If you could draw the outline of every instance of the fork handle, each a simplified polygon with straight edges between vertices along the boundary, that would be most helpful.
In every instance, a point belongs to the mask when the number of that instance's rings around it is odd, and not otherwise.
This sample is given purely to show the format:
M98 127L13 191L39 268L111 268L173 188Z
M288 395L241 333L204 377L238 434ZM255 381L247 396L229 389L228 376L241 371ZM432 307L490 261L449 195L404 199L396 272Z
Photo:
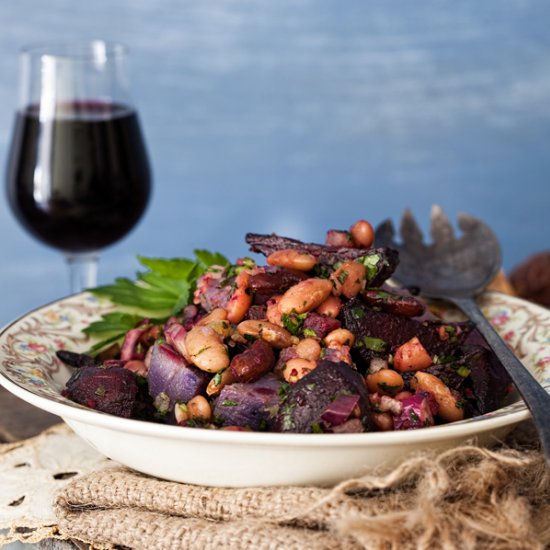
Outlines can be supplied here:
M476 326L500 360L513 381L530 411L542 445L548 467L550 468L550 395L513 353L494 329L490 323L480 310L474 299L470 298L454 298L448 298L465 313Z

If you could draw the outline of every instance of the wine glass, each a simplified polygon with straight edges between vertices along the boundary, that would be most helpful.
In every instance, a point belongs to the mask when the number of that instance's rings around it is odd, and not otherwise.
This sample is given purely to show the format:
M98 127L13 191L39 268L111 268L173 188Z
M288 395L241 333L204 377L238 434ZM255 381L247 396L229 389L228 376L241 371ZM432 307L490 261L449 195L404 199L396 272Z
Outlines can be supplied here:
M20 95L7 170L7 184L9 204L18 220L29 233L46 244L63 251L70 269L71 292L75 293L96 285L98 253L101 249L119 240L135 226L145 211L151 192L151 177L147 154L136 111L130 97L127 70L127 48L121 44L96 40L88 42L65 43L31 46L21 51Z

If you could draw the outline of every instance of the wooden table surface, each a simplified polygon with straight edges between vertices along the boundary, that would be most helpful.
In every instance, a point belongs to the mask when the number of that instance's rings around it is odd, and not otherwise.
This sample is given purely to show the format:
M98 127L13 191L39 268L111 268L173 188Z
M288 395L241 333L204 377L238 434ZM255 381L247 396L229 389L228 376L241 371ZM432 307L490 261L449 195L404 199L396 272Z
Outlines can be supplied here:
M47 428L62 421L61 418L45 412L27 403L10 393L2 387L0 387L0 443L12 442L35 436Z

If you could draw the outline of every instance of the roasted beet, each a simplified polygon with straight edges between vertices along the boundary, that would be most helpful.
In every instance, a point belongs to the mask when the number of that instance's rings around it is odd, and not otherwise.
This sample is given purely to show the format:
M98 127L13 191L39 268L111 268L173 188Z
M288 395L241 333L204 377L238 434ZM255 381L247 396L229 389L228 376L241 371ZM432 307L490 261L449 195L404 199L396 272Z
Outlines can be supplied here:
M358 298L345 303L342 309L343 325L356 335L354 350L356 362L363 362L363 366L367 367L372 357L385 354L416 336L431 356L451 356L456 353L473 328L473 324L469 321L461 323L448 323L441 321L421 321L410 318L397 316L383 311L379 311L365 304Z
M252 305L248 310L245 316L244 320L261 320L266 319L266 305Z
M470 370L464 394L472 414L477 415L484 414L500 407L508 394L512 384L512 380L492 350L474 346L468 346L463 361L464 367Z
M164 407L168 410L172 408L175 402L186 402L196 395L204 392L210 379L210 375L187 363L187 361L168 344L156 344L153 348L148 374L149 392L153 398L157 398L163 393L167 398Z
M391 276L398 264L398 252L389 248L370 249L329 246L311 243L304 243L299 240L272 235L263 235L248 233L245 237L251 251L261 253L267 256L278 250L291 249L297 249L312 254L317 260L319 264L332 267L339 262L364 258L364 262L367 269L367 286L378 287Z
M407 317L414 317L422 315L425 311L425 307L423 303L415 297L398 294L379 289L366 289L361 296L363 300L370 305L380 308L386 312Z
M260 339L254 342L247 350L237 355L231 360L230 367L232 373L238 382L250 382L258 379L265 374L273 369L275 362L275 356L272 347L264 341Z
M57 357L64 363L69 366L76 368L81 368L87 366L95 366L95 361L91 356L74 352L63 350L58 350L56 353Z
M340 328L341 324L339 320L313 312L307 314L302 326L302 331L305 336L314 336L322 340L327 334L336 329ZM314 334L310 334L312 330Z
M247 427L253 430L263 430L271 428L273 409L276 409L279 402L282 384L281 380L274 375L270 373L252 383L233 383L224 387L216 401L213 413L215 421L224 426L234 426Z
M66 389L62 392L64 396L80 404L99 411L127 418L132 416L138 390L138 386L135 375L128 370L121 367L106 368L94 366L85 366L78 370L69 380L66 385Z
M288 392L280 406L279 410L274 422L274 431L297 432L330 431L331 427L323 420L323 416L339 396L358 396L359 417L363 426L363 431L371 431L374 427L370 414L370 409L366 386L360 374L344 363L336 363L329 361L320 361L317 367L289 388Z
M274 295L283 293L290 287L307 278L306 274L298 271L294 271L282 268L274 267L268 267L256 274L250 276L249 282L250 288L254 294L254 304L263 305Z

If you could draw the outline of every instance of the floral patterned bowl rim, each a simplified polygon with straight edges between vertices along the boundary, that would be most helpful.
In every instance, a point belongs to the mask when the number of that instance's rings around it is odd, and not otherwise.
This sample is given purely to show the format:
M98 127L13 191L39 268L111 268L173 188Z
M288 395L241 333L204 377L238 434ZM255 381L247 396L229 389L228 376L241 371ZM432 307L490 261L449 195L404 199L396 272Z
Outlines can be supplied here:
M164 432L172 436L186 433L186 437L202 437L226 439L239 438L243 441L264 438L268 441L283 441L288 444L294 439L303 438L304 434L289 434L212 431L161 425L140 421L115 417L85 408L61 396L61 389L71 373L54 355L58 348L84 352L91 344L81 330L104 313L113 309L113 305L105 300L99 300L90 293L81 293L51 303L31 311L3 328L0 333L0 383L13 393L40 408L64 418L79 420L102 426L118 427L127 431L152 434ZM539 382L550 391L550 310L523 300L498 293L486 293L480 299L480 306L493 325ZM345 437L351 441L366 437L374 443L380 439L405 438L435 439L443 431L462 430L471 424L471 433L475 434L478 425L490 422L495 428L518 422L530 416L521 398L513 403L484 415L445 425L416 431L352 434L309 434L305 436L312 441L322 439L325 445L337 440L342 444ZM457 311L436 306L439 314L448 319L457 319Z

